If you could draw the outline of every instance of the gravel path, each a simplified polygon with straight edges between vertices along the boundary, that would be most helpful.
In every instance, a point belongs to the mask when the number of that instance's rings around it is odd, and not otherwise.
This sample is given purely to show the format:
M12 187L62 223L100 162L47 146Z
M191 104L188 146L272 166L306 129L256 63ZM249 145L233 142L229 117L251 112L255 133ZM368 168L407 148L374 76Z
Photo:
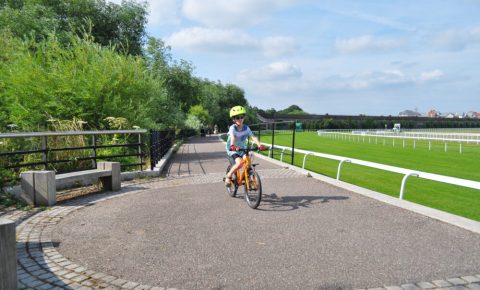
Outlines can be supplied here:
M56 227L52 234L61 255L87 268L117 276L127 280L180 289L333 289L381 287L411 283L425 281L445 281L453 277L476 275L480 273L480 236L453 226L376 201L292 172L260 160L265 195L259 210L251 210L241 198L232 198L227 195L221 180L226 162L222 144L214 139L193 139L183 146L168 168L170 181L155 181L138 192L100 202L69 214Z

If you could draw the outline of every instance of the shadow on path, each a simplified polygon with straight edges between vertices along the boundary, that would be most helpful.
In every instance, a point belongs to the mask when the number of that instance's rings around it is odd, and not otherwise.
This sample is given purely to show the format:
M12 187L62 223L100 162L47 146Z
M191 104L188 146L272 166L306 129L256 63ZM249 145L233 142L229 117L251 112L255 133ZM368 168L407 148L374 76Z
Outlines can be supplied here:
M264 194L262 200L261 206L258 210L269 211L284 211L295 210L301 208L308 208L312 207L312 205L320 203L327 203L331 201L337 201L346 200L350 198L346 196L314 196L310 195L292 196L279 196L275 193L270 194Z

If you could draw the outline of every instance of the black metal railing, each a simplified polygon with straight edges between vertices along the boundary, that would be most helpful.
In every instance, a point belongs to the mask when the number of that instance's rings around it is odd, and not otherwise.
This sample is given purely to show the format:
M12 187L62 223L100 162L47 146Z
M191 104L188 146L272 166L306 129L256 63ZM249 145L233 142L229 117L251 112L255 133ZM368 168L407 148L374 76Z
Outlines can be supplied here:
M11 170L14 180L23 168L35 169L54 170L59 173L96 168L98 160L115 161L120 161L122 167L138 167L143 170L145 163L145 153L143 149L142 136L147 130L110 130L108 131L82 131L14 133L0 134L0 169ZM11 181L12 178L4 178L3 181ZM133 162L133 156L139 162ZM66 152L78 152L76 153L64 153Z
M172 130L150 130L150 162L151 170L153 170L157 164L168 151L172 147L175 140L175 130L171 129Z
M20 172L26 169L39 170L53 170L60 173L96 168L98 160L113 161L120 161L122 168L136 167L143 171L148 160L152 170L173 145L176 139L182 139L197 135L197 130L185 129L179 130L176 135L175 129L165 130L127 130L93 131L43 132L15 133L0 134L0 186L18 179ZM149 138L141 137L148 133Z
M291 164L294 165L295 149L295 137L297 129L297 121L282 121L280 122L268 122L249 125L249 126L259 140L269 144L271 144L269 152L271 158L273 158L276 152L275 143L275 138L284 135L291 137L291 152L282 152L283 155L291 156ZM263 133L264 140L262 140L262 135Z
M149 130L150 138L150 166L152 171L157 164L165 155L168 151L173 145L176 140L181 140L193 136L197 135L197 131L193 129L182 129L177 132L173 129L169 129L165 130Z

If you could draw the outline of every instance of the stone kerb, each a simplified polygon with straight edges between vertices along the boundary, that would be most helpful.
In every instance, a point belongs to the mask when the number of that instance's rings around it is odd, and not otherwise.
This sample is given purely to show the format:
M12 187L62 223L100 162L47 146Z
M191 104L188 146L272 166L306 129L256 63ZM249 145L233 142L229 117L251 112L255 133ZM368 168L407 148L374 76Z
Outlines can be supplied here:
M142 187L133 189L124 188L116 192L107 192L99 196L89 196L79 199L68 201L44 211L36 210L31 214L18 215L18 211L11 216L17 220L18 241L16 246L18 253L18 287L32 289L132 289L141 289L158 290L167 288L160 288L129 281L110 275L90 270L67 259L57 251L51 237L55 227L64 217L73 212L86 206L99 202L137 192L152 186L158 188L158 184L146 181ZM163 186L172 186L175 182L166 182Z

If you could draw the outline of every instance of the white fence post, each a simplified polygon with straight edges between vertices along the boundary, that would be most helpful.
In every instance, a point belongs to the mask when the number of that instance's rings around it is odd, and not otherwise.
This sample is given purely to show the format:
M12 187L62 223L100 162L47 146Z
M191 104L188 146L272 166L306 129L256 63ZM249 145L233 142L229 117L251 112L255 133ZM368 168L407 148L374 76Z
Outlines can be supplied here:
M341 160L338 167L337 174L337 180L340 180L340 173L341 167L344 162L351 163L351 160L349 159L343 159L345 160Z
M283 162L283 159L284 153L286 149L287 148L283 148L281 153L280 162Z
M302 169L305 169L306 161L306 159L308 155L313 155L310 153L306 153L304 156L302 167Z
M420 175L417 173L414 172L407 174L404 176L401 184L400 193L399 199L403 199L404 195L404 192L406 181L408 178L408 177L413 176L417 177Z

